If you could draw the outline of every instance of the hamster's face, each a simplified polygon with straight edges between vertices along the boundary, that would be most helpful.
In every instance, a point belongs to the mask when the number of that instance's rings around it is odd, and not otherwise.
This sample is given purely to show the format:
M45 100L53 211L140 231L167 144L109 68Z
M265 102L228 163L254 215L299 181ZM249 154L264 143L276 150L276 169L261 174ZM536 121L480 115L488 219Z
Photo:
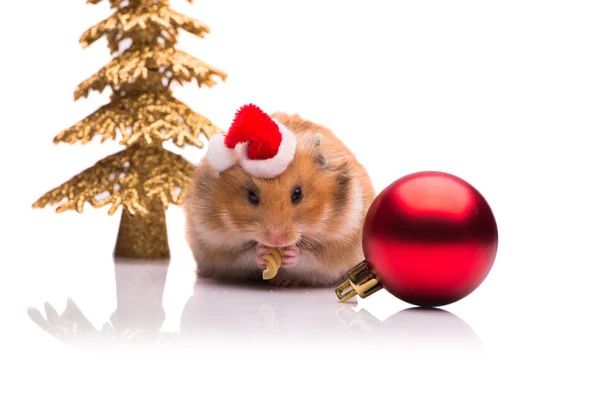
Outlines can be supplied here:
M237 165L222 173L216 184L213 193L214 208L221 217L224 227L248 239L273 247L283 247L297 243L302 239L318 241L321 232L326 231L328 220L335 209L335 205L341 203L347 194L348 178L342 173L324 168L315 154L297 152L295 157L284 173L273 179L258 179L249 175Z

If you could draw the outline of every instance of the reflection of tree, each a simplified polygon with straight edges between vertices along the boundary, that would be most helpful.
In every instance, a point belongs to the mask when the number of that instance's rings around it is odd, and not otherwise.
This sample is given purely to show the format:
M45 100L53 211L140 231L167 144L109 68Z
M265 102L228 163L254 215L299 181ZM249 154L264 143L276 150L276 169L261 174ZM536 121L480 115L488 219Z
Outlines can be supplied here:
M168 266L161 261L155 262L147 261L145 262L115 262L115 277L117 300L117 307L110 319L110 323L105 323L100 329L96 329L72 299L68 299L65 311L60 315L51 304L45 303L45 318L39 310L32 308L28 310L29 317L40 327L55 337L65 342L73 345L122 344L150 344L171 343L175 335L159 331L165 319L162 300Z
M48 303L44 304L45 318L38 309L32 308L28 309L28 315L37 325L50 334L60 340L72 344L81 343L82 339L89 339L96 340L106 335L102 332L110 332L110 328L106 323L101 330L97 330L84 315L72 299L68 299L65 311L59 315L53 306Z

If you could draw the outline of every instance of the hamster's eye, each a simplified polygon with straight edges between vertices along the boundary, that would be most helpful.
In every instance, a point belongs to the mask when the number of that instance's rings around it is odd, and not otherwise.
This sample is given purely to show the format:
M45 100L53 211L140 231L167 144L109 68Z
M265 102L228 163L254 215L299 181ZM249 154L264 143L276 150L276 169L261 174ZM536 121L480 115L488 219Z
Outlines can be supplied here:
M301 188L297 187L293 192L291 197L292 203L297 203L303 198L303 194Z
M255 205L259 203L259 201L258 197L254 192L249 190L247 196L248 200L251 204L255 204Z

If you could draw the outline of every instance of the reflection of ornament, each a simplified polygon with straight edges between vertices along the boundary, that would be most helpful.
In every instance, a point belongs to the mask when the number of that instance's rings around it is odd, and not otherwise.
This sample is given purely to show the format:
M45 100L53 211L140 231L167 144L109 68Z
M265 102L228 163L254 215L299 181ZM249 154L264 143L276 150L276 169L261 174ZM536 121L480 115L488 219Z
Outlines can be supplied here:
M379 326L382 323L365 309L355 310L350 307L347 308L341 308L336 311L336 316L341 323L348 327L348 333L356 333L360 334L364 333L373 334L375 333L375 327Z
M383 288L399 299L418 306L435 307L453 303L467 296L479 286L487 276L495 260L498 243L497 225L491 209L481 194L467 182L455 176L440 172L419 172L398 179L382 191L374 200L365 218L363 233L363 249L366 259L347 273L348 280L335 289L339 300L345 301L357 295L364 298Z
M458 356L463 358L482 355L485 347L477 334L466 322L449 311L438 308L427 308L414 307L404 309L387 318L378 326L374 334L383 343L393 341L397 349L401 350L404 355L416 355L421 357L431 354L435 354L436 358L451 357Z

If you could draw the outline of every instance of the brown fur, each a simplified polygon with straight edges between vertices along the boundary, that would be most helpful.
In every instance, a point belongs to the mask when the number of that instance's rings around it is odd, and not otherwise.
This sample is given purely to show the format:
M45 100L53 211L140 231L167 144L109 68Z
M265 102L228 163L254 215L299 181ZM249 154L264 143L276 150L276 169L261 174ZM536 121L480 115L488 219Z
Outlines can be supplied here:
M283 174L273 179L259 179L249 176L238 164L220 174L211 168L205 158L196 169L184 201L184 210L186 217L186 236L198 265L199 273L205 275L213 274L244 279L260 279L262 271L253 261L256 243L264 243L270 229L283 228L288 244L297 244L305 256L305 267L292 266L281 269L274 281L279 283L283 280L313 285L330 285L338 283L345 272L363 259L362 246L362 224L364 216L375 196L375 192L367 172L350 151L329 129L294 115L279 112L271 115L296 135L298 144L294 159ZM289 198L296 186L301 186L304 196L299 203L293 204ZM250 188L260 197L260 205L254 205L247 201L247 192ZM356 182L363 194L361 203L354 201L353 186ZM352 213L357 214L358 221L352 229L346 227ZM310 141L317 134L323 135L320 141Z

